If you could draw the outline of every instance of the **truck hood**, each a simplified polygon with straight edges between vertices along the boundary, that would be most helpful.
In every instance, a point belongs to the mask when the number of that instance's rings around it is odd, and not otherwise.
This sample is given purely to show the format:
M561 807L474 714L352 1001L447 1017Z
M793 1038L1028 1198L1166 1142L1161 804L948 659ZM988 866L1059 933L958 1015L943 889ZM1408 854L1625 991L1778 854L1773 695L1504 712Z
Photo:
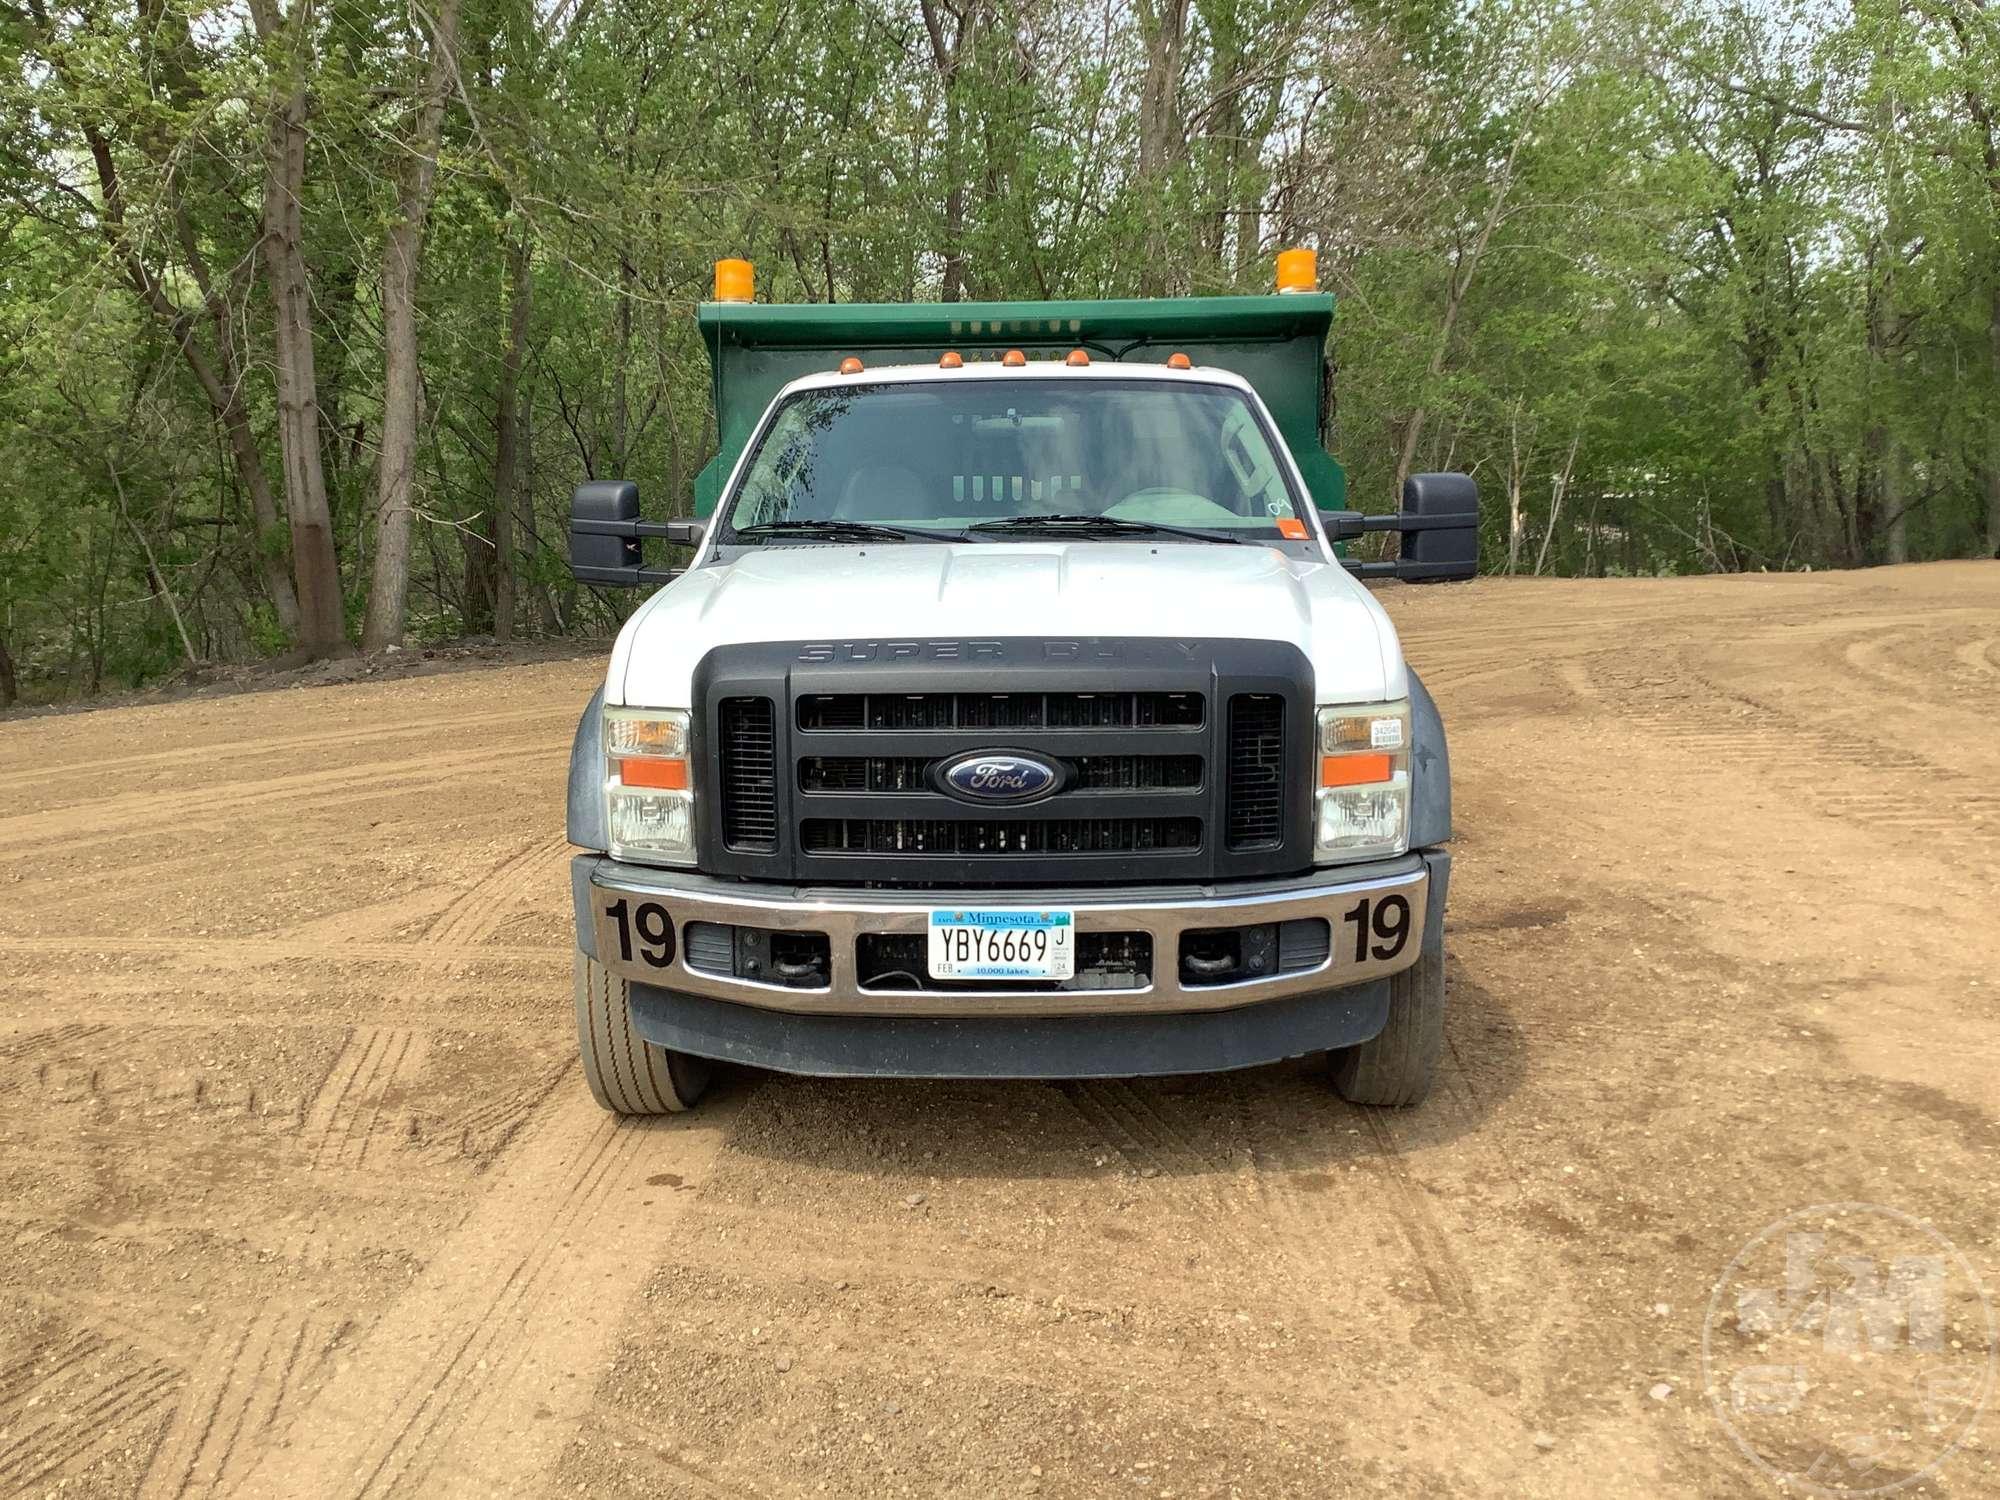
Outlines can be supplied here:
M1289 557L1274 547L1122 542L1010 542L994 544L891 544L863 547L775 547L749 552L731 564L697 568L650 598L620 632L607 677L607 703L656 707L687 706L695 667L709 649L731 643L1126 637L1261 639L1296 644L1314 664L1318 702L1365 702L1402 698L1409 688L1395 628L1370 594L1337 564Z

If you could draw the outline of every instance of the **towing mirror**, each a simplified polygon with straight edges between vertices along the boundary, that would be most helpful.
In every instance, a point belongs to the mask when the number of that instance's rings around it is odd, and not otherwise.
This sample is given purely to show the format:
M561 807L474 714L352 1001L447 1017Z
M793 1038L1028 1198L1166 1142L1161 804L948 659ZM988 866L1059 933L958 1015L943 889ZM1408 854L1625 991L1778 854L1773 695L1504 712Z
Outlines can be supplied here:
M1404 483L1401 512L1393 515L1366 515L1356 512L1331 512L1323 515L1334 541L1354 539L1370 532L1394 530L1403 534L1401 557L1383 561L1345 560L1346 569L1362 578L1392 578L1412 582L1437 582L1472 578L1477 572L1479 552L1479 516L1477 483L1468 475L1456 473L1428 473L1409 476Z
M1397 577L1414 582L1431 582L1472 578L1477 572L1479 556L1479 496L1475 480L1463 473L1424 473L1410 476L1405 482L1402 496L1403 542Z
M570 558L573 575L581 582L620 587L638 587L666 583L679 576L679 570L647 568L643 564L642 538L660 537L674 544L699 547L706 533L699 521L641 522L637 484L630 481L588 481L573 491L570 533Z

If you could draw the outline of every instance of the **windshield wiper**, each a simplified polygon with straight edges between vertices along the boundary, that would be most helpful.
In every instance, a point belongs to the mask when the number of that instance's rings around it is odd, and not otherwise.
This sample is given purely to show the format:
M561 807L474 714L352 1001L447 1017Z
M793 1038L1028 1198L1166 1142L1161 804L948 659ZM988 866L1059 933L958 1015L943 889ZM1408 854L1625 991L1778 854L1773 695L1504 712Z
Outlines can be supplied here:
M962 533L931 530L880 523L827 518L823 519L795 519L752 524L733 528L735 537L752 539L774 536L816 537L836 539L897 541L914 539L953 542L965 540Z
M1002 518L976 523L967 529L971 532L1008 532L1091 535L1174 535L1198 541L1242 544L1243 539L1223 533L1205 531L1168 524L1106 515L1050 513Z

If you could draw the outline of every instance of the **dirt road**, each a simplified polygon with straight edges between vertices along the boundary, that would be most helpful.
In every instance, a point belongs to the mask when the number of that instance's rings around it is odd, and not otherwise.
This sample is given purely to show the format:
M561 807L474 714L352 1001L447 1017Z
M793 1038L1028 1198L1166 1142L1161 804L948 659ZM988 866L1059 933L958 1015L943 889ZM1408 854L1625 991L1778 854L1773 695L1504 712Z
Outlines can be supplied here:
M561 792L570 730L600 666L574 662L0 723L0 1495L1199 1495L1780 1493L1734 1443L1703 1395L1702 1332L1712 1287L1758 1230L1809 1204L1865 1200L1929 1221L2000 1291L2000 564L1948 564L1847 575L1473 585L1384 595L1451 726L1458 800L1448 1069L1428 1106L1396 1114L1350 1108L1297 1069L1133 1085L861 1085L739 1074L685 1121L616 1125L590 1104L575 1067ZM2000 1458L1975 1435L1920 1492L2000 1494Z

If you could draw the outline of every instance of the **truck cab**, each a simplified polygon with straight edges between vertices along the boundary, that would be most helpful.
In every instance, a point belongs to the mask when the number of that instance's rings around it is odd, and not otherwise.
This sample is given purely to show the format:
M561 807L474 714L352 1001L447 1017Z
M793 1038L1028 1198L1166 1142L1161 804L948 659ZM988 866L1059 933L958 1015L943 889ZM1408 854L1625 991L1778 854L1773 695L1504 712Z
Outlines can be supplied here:
M641 1115L690 1108L717 1061L819 1076L1074 1078L1204 1072L1324 1054L1339 1093L1363 1104L1410 1105L1425 1096L1442 1040L1450 795L1444 729L1390 622L1357 573L1429 581L1470 575L1477 556L1477 493L1463 475L1415 476L1395 517L1347 511L1341 474L1320 442L1330 299L1311 291L1265 298L913 308L777 308L722 298L703 307L723 449L697 488L697 521L645 522L634 483L597 480L576 492L571 562L587 583L659 587L627 621L577 733L568 782L579 1043L587 1083L606 1109ZM1364 563L1342 556L1347 540L1383 528L1405 533L1400 558ZM647 567L647 539L693 547L683 570ZM725 262L719 292L748 275Z

